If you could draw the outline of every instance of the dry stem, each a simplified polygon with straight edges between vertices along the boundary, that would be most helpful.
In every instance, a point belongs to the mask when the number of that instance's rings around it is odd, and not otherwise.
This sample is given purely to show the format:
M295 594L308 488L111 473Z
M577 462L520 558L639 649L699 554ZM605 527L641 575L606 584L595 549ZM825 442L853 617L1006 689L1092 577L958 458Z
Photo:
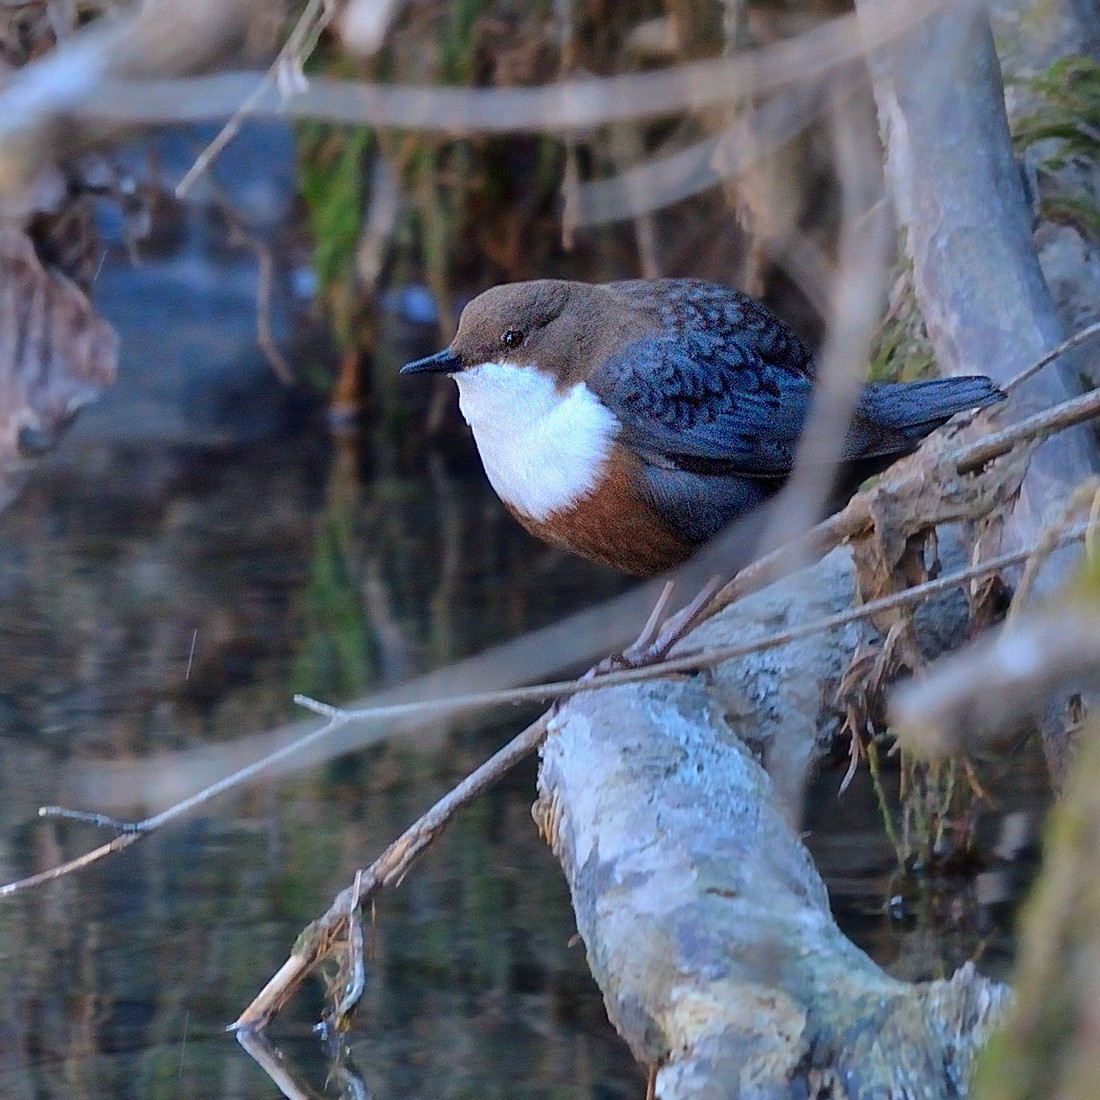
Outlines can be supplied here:
M302 70L305 61L313 50L321 33L335 14L335 7L331 0L309 0L305 8L271 66L253 91L237 108L180 181L175 190L176 197L182 199L236 135L270 86L278 85L285 96L303 88L305 79ZM287 73L293 73L296 79L287 79Z
M357 873L353 884L337 895L327 913L307 927L299 937L294 952L232 1026L236 1029L260 1029L291 998L301 982L346 934L349 915L386 886L399 883L418 857L443 830L456 814L516 764L538 748L547 734L549 715L543 715L462 781L394 841L370 867Z

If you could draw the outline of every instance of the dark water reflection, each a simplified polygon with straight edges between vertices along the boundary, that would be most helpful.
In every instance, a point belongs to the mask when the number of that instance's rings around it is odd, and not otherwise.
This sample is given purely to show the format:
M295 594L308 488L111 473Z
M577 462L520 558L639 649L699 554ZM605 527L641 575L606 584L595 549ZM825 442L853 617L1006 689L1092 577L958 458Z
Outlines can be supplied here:
M124 336L120 385L82 421L0 521L0 879L10 882L103 841L86 826L36 819L37 806L65 801L64 769L237 738L290 719L294 690L341 701L512 637L622 589L620 578L536 547L501 510L461 443L432 456L399 419L384 417L360 439L333 444L316 406L279 388L252 344L253 261L202 241L133 272L118 247L109 255L96 293ZM388 841L526 720L516 711L497 725L363 750L294 780L258 781L104 863L0 904L0 1097L273 1097L275 1087L223 1031L287 955L297 933ZM400 888L380 901L368 990L349 1047L373 1097L637 1097L645 1085L610 1026L583 959L561 875L530 821L534 766L523 767L461 817ZM838 774L825 775L814 793L810 842L825 869L844 929L896 974L934 977L976 953L1003 972L1019 863L909 898L890 917L883 905L898 890L872 795L863 783L837 803ZM317 987L281 1017L274 1037L320 1095L350 1095L310 1029L321 1011ZM1032 812L1044 797L1035 768L1015 762L995 790L1001 812ZM203 367L184 385L181 371L197 358ZM994 848L997 818L989 817L987 849ZM146 809L135 789L132 814Z
M294 689L336 699L453 658L542 622L620 582L579 576L550 599L546 574L511 584L507 569L531 549L503 516L484 522L489 501L472 476L448 476L461 531L448 533L478 553L445 585L438 507L424 481L406 477L403 494L349 477L358 465L330 453L319 423L260 445L166 454L77 439L0 520L4 597L0 623L4 733L0 746L0 878L13 880L103 840L83 825L35 820L36 806L66 801L58 779L64 766L235 737L288 719ZM362 864L523 721L517 712L501 730L472 730L347 756L296 782L261 783L72 878L4 902L0 955L0 1096L271 1096L271 1086L223 1031L285 956L298 932ZM375 963L353 1051L375 1095L614 1095L620 1086L635 1092L638 1073L607 1025L579 948L567 946L573 930L565 887L529 816L534 771L528 767L463 816L402 888L379 905ZM320 996L294 1007L276 1031L324 1084L324 1052L308 1030L319 1014ZM385 522L370 520L376 492L387 495ZM377 587L388 605L363 610Z

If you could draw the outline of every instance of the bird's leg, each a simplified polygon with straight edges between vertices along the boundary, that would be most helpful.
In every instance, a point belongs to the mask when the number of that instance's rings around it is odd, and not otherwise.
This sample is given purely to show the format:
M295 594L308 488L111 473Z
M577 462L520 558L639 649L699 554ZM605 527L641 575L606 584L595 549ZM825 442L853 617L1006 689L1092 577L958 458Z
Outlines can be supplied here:
M715 576L699 592L690 603L662 624L662 620L674 588L673 582L667 582L637 639L621 653L613 654L593 668L587 676L597 676L610 671L648 666L663 661L671 649L705 617L706 609L723 582Z
M675 588L675 582L669 580L664 586L638 637L624 651L611 654L592 667L582 678L587 680L612 671L638 667L643 663L635 660L633 655L643 653L654 644L659 632L662 619L670 601Z
M710 579L687 605L665 622L659 634L641 645L645 632L624 655L637 666L658 663L666 658L672 648L707 617L706 612L713 598L723 584L722 578L715 576Z
M667 581L664 586L642 630L637 638L628 648L625 653L644 652L654 643L659 635L662 621L675 588L675 581Z

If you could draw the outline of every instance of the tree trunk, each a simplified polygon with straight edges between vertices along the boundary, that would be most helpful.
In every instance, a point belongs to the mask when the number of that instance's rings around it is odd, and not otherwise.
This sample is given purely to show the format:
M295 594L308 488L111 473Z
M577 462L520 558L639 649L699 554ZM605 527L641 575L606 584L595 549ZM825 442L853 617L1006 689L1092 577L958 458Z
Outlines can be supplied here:
M957 4L871 59L875 96L886 143L888 180L912 265L915 293L942 374L985 373L1005 383L1060 343L1066 335L1038 260L1020 167L1013 157L999 66L983 5ZM1069 490L1100 467L1095 439L1085 426L1050 439L1035 452L1019 501L1005 531L1009 545L1033 546L1043 529L1056 520ZM1007 416L1017 419L1078 394L1083 359L1079 353L1064 356L1014 392ZM1042 724L1044 750L1055 787L1062 787L1072 752L1071 737L1056 705ZM1040 593L1064 584L1077 558L1063 549L1041 574ZM873 18L882 0L856 0L861 19Z

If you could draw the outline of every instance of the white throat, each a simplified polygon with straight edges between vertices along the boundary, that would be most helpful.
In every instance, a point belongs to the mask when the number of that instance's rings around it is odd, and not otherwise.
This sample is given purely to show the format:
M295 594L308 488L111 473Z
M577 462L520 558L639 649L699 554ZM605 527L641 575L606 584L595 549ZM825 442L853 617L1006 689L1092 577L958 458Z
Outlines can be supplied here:
M563 394L557 392L551 378L535 369L507 363L489 362L455 375L462 414L471 427L488 477L496 493L515 509L540 522L552 513L570 506L595 488L620 426L616 417L580 382Z

